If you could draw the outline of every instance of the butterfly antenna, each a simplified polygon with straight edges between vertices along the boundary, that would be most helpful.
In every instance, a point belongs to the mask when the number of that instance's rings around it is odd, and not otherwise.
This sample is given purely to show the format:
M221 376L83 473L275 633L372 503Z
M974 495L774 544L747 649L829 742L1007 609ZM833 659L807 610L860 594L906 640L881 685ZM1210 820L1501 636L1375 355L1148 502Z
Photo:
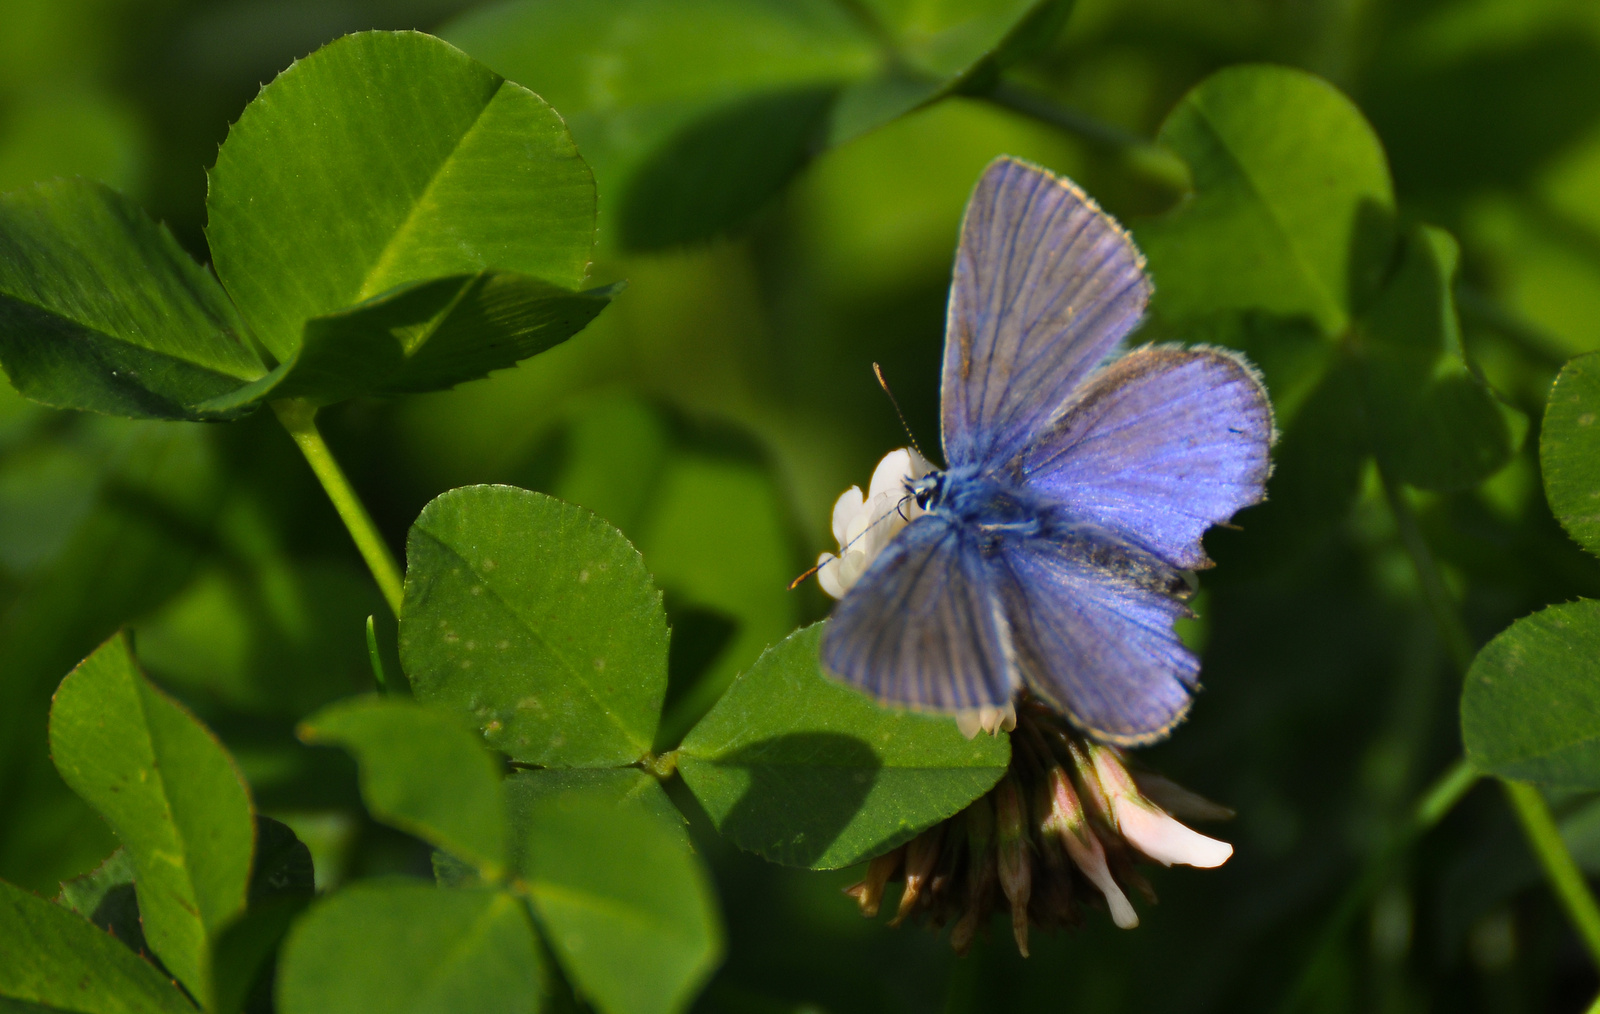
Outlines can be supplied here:
M788 587L788 590L792 591L799 587L802 583L817 573L829 560L824 560L811 567L793 580Z
M915 498L908 495L897 504L894 510L880 517L850 541L840 548L839 554L819 562L794 579L787 588L792 591L830 562L836 562L858 541L874 528L895 514L899 514L903 520L909 520L904 513L903 509L905 504Z
M880 365L876 362L872 362L872 368L880 386L888 397L905 432L912 447L924 461L930 460L920 447L906 420L902 410L887 383Z

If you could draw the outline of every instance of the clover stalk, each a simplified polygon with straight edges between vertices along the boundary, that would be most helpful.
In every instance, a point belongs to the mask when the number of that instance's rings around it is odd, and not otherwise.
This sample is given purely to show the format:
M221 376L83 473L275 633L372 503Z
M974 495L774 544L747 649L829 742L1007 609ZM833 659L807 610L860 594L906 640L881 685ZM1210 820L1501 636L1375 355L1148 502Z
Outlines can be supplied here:
M1545 871L1551 887L1572 922L1596 965L1600 968L1600 907L1560 834L1544 795L1531 784L1501 779L1529 846ZM1476 651L1457 607L1449 593L1402 487L1379 466L1380 479L1402 542L1417 575L1425 599L1445 645L1462 678L1466 676Z
M301 451L345 525L394 615L399 618L403 595L403 579L401 570L362 502L335 459L315 424L316 406L302 399L284 399L272 402L272 406L282 424Z
M1307 1004L1319 981L1336 956L1344 935L1377 893L1390 879L1395 868L1413 844L1436 825L1480 779L1482 775L1462 758L1441 774L1423 794L1406 821L1368 861L1354 884L1346 891L1334 913L1324 924L1311 955L1296 978L1279 1010L1283 1014L1300 1009Z

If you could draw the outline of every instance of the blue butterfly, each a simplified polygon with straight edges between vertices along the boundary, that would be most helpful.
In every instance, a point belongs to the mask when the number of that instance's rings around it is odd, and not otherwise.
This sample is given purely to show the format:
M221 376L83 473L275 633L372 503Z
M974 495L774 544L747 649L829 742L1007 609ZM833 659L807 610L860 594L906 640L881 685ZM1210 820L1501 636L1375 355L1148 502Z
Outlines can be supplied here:
M1160 739L1184 717L1198 683L1199 662L1174 633L1174 620L1189 615L1185 572L1211 565L1200 542L1206 529L1263 498L1275 430L1270 402L1257 372L1236 353L1210 347L1147 346L1108 358L1140 321L1152 289L1141 255L1126 232L1070 181L1013 158L1001 158L986 168L964 215L949 306L942 383L942 440L948 468L906 483L906 492L925 511L890 541L836 608L822 640L822 661L831 672L891 705L947 712L1004 707L1023 686L1087 733L1110 744L1135 745Z

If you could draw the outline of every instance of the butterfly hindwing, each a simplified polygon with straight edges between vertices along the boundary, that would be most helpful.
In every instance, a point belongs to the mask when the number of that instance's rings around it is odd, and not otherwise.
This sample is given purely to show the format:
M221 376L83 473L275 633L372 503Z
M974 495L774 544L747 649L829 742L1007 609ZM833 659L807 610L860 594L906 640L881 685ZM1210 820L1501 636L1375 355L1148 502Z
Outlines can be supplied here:
M1234 354L1218 349L1155 346L1136 350L1111 363L1081 390L1079 401L1014 460L1011 470L1027 488L1046 493L1072 515L1106 529L1177 568L1193 569L1209 565L1200 538L1211 525L1227 521L1237 510L1263 499L1274 425L1267 393L1253 370Z
M1214 348L1145 347L1107 363L1107 358L1137 325L1151 292L1141 257L1126 233L1070 182L1016 160L1000 158L983 173L964 220L951 294L942 383L942 432L949 470L916 488L924 513L893 538L837 607L822 643L822 661L830 671L890 704L949 712L1004 705L1023 683L1097 739L1133 746L1163 737L1187 713L1200 665L1178 638L1173 623L1188 612L1178 571L1207 565L1201 539L1207 529L1262 498L1274 431L1270 402L1258 376L1239 356Z
M974 534L941 517L926 515L914 520L887 545L835 610L822 640L822 661L828 670L887 703L924 710L955 711L1006 704L1016 689L1009 642L991 572L980 553Z
M1009 460L1052 417L1075 388L1136 325L1151 292L1141 256L1126 233L1073 183L1015 159L1002 158L989 165L972 196L962 226L949 305L942 385L942 436L949 466L978 465Z
M1198 678L1199 663L1174 633L1174 620L1189 614L1186 606L1173 597L1091 566L1061 546L1046 539L1003 539L993 566L1010 627L1017 665L1031 691L1102 741L1135 746L1161 738L1185 715Z

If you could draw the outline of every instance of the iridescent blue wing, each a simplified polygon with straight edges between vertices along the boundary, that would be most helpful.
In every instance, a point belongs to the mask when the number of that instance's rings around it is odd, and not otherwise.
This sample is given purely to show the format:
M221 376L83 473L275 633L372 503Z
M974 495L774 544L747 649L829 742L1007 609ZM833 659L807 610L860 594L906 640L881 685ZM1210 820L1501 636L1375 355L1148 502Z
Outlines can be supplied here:
M1173 621L1190 613L1184 604L1157 588L1095 568L1057 542L1032 538L1003 540L992 565L1010 626L1017 666L1031 691L1086 731L1103 740L1122 745L1136 745L1162 738L1186 713L1198 679L1199 663L1174 633Z
M1235 354L1222 349L1160 346L1138 349L1113 362L1082 389L1077 402L1014 460L1008 470L1029 489L1047 493L1077 519L1095 524L1177 568L1194 569L1210 565L1200 540L1210 526L1228 520L1237 510L1261 500L1270 470L1269 451L1274 434L1271 403L1255 371Z
M892 540L835 609L821 643L822 662L829 671L889 704L947 712L1003 705L1011 700L1018 681L994 579L971 533L941 517L926 514L914 520Z
M1126 233L1073 183L1015 159L1001 158L990 165L977 185L963 222L949 304L942 387L942 439L948 465L995 465L1012 457L1052 418L1078 385L1137 324L1151 291L1140 254Z

